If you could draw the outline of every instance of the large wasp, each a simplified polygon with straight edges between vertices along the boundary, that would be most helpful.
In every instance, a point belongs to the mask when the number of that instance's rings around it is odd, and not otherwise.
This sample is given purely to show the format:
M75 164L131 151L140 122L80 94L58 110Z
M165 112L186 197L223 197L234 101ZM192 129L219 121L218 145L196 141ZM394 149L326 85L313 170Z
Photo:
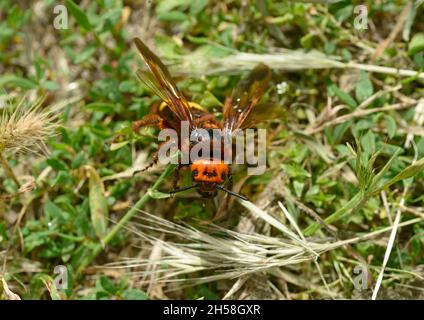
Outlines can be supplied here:
M226 99L223 109L223 121L218 121L215 116L196 104L188 101L177 87L167 68L161 61L139 38L135 38L134 42L148 68L146 71L138 70L137 77L161 99L162 103L157 110L134 122L132 126L134 131L138 132L141 127L148 126L157 127L161 129L172 129L179 133L183 122L188 124L190 137L199 135L201 143L207 143L211 145L212 151L207 155L201 155L195 159L190 159L189 163L179 164L178 169L189 166L194 184L176 189L175 181L173 193L195 188L202 197L215 197L219 190L224 191L231 195L247 200L244 196L232 191L232 178L230 164L224 161L223 155L228 145L223 143L224 139L230 142L235 132L245 129L252 125L254 121L251 116L252 109L257 105L264 93L271 77L271 71L265 64L258 64L235 88L231 97ZM179 136L178 141L174 141L181 152L189 152L192 145L192 140ZM215 129L220 129L224 136L212 134ZM221 145L221 151L213 152L216 145ZM203 134L198 134L199 129L203 129ZM157 160L157 153L154 160L153 165Z

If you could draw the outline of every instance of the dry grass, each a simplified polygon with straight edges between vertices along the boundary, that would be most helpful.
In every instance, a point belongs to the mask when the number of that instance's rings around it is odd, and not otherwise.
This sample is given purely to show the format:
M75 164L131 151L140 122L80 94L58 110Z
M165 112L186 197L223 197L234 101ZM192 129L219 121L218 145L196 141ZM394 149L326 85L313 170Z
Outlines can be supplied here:
M46 152L47 149L45 145L47 138L54 135L57 127L57 114L49 109L42 109L42 100L40 99L31 106L27 107L23 98L12 111L4 110L0 120L0 153L10 154L15 154L19 152Z
M351 69L362 70L370 72L391 75L395 75L401 77L416 77L420 79L424 79L424 74L414 70L393 68L379 65L357 63L353 61L347 63L341 62L339 57L325 55L318 51L305 52L298 50L291 50L278 48L269 48L270 53L265 54L245 53L236 51L222 58L209 58L195 52L186 56L173 65L171 70L177 74L193 76L229 74L238 74L242 71L246 71L250 70L259 63L265 63L273 67L273 70L295 71L315 69L327 69L331 68L340 69Z
M280 207L285 217L290 223L291 228L250 202L240 201L249 210L252 219L259 219L280 232L279 236L272 236L254 232L247 233L230 230L214 225L205 226L197 228L184 224L178 224L141 210L135 222L128 228L142 243L142 251L148 253L145 257L127 258L108 264L106 268L119 269L125 269L134 279L137 284L143 287L161 287L168 284L167 289L172 291L182 287L220 280L235 281L234 287L226 294L229 296L242 287L250 275L259 275L264 273L279 278L283 281L288 281L296 283L301 286L311 286L326 296L335 297L344 297L338 294L336 289L333 293L327 284L318 263L317 268L324 287L313 285L313 280L306 284L292 279L293 275L289 276L287 268L307 262L318 262L321 255L327 252L352 244L370 240L391 231L393 227L389 227L345 240L325 239L306 239L286 208L280 202ZM423 218L421 217L400 223L397 227L405 226L421 222Z

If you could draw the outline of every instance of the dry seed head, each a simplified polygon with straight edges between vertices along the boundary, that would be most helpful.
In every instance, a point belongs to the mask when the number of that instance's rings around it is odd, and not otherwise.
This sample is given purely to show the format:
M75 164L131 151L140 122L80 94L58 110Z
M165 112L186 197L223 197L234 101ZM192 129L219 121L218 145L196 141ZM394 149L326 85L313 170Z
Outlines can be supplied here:
M142 249L149 253L156 251L154 255L143 255L133 258L125 258L116 262L109 263L106 267L127 270L134 280L141 285L166 284L194 285L219 280L238 279L244 276L260 273L273 273L283 267L292 266L306 262L316 262L316 258L325 252L350 244L368 240L391 230L392 226L347 240L319 241L305 238L292 218L290 222L295 232L250 202L240 201L251 213L273 226L282 233L279 237L269 236L257 233L242 233L212 225L205 227L201 230L185 224L178 224L143 211L127 229L135 234L142 242ZM422 222L424 218L418 218L406 221L401 224L406 225ZM280 206L284 214L288 214L282 203ZM207 273L200 274L201 270Z
M57 114L48 109L41 109L42 99L37 100L31 107L25 107L23 98L17 105L12 112L5 108L0 117L0 152L5 153L32 152L37 153L46 151L45 142L48 137L54 135L57 127L55 121L57 118Z

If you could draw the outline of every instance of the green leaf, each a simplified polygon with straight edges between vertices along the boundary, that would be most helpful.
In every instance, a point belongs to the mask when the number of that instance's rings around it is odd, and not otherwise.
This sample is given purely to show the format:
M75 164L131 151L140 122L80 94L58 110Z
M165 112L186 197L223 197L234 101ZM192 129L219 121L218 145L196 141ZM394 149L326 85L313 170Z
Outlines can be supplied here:
M57 289L53 279L50 276L43 274L39 277L42 282L43 282L50 294L51 299L54 300L62 300L60 295Z
M112 10L106 12L101 18L104 22L103 32L108 31L116 25L119 21L121 17L122 12L122 8L119 7Z
M164 193L157 190L151 189L149 187L148 192L149 196L154 199L163 199L171 197L172 196L168 193Z
M307 49L311 48L313 41L313 40L315 37L315 35L311 33L309 33L305 35L300 39L300 42L303 48L307 48Z
M134 81L130 80L125 80L127 81L122 81L119 86L119 91L124 92L129 92L133 93L136 92L137 88L137 84Z
M409 13L405 22L403 30L402 35L404 41L409 41L410 37L410 33L417 13L417 5L413 5Z
M330 144L333 145L339 142L346 132L352 125L353 122L354 121L350 120L335 126L334 128L327 127L324 131L327 138Z
M334 222L339 220L344 217L354 209L358 209L361 202L363 198L362 196L363 196L361 192L358 192L355 196L350 199L345 205L332 214L324 220L325 223L330 224ZM305 236L310 236L316 232L321 226L319 223L313 223L307 227L303 232Z
M424 52L419 52L421 53L418 53L413 56L415 64L416 64L419 69L424 70Z
M363 148L363 150L369 154L370 154L374 153L376 148L375 139L376 139L375 135L372 130L369 130L361 139L361 144Z
M103 183L100 177L97 172L93 167L87 166L89 177L89 204L91 216L91 220L95 231L97 236L101 239L105 236L107 232L108 222L108 217L109 217L107 201L104 195L104 188Z
M385 117L385 121L389 138L391 139L395 136L397 127L395 119L391 116L390 115L386 115Z
M188 19L187 15L182 12L178 11L171 11L169 12L163 13L159 15L158 14L158 19L162 21L169 22L180 22L184 21Z
M44 208L44 213L48 220L57 220L60 222L65 222L69 216L68 214L67 214L63 211L55 204L49 200L45 203Z
M180 57L179 51L181 50L175 40L170 37L161 35L155 38L156 42L157 49L160 57L169 59L178 58Z
M189 5L193 2L195 2L196 1L188 0L169 0L165 1L161 1L157 4L156 9L157 14L161 14L164 13L169 12L175 8L180 7L188 6Z
M88 104L84 107L87 108L89 110L97 112L101 112L109 114L114 112L115 110L115 106L113 103L101 102L95 102L93 103Z
M371 190L376 189L376 187L378 184L383 178L386 173L391 167L393 163L398 156L402 151L402 149L400 148L398 149L397 149L386 163L382 169L374 176L370 187L369 189Z
M65 4L67 8L80 26L87 31L88 31L92 30L92 26L89 22L88 18L84 11L72 0L65 0Z
M202 45L197 48L197 49L186 55L190 60L195 61L198 59L201 61L202 59L206 59L221 58L227 56L231 54L231 50L227 48L209 45ZM218 83L223 81L228 83L228 78L227 78L223 76L218 79ZM196 41L192 41L196 38L188 36L188 38L191 42L196 43ZM210 41L207 38L206 41Z
M302 177L311 177L311 174L300 166L301 165L295 164L281 164L283 171L291 177L293 178Z
M148 299L148 295L144 292L140 290L136 289L126 289L122 294L123 298L127 300L146 300Z
M41 86L45 89L51 91L58 90L60 88L59 84L53 81L47 80L41 82Z
M414 35L409 44L408 50L408 54L411 56L415 55L415 54L424 50L424 33L418 33Z
M74 61L75 64L79 64L87 60L97 51L97 47L95 46L89 46L85 48L82 51L78 53L77 54L75 58Z
M354 6L350 4L346 3L342 1L337 11L335 11L334 16L336 17L337 21L342 22L352 16L354 10ZM332 5L335 7L337 6L337 2L336 5Z
M357 84L355 93L358 101L361 102L365 101L368 98L374 93L374 90L372 82L370 80L369 75L366 71L361 71L359 74L359 80Z
M336 95L342 102L346 103L349 107L354 108L356 108L358 105L356 101L347 93L342 90L334 84L330 84L332 85L328 86L328 90L330 93L331 94Z
M46 163L54 169L58 171L64 171L68 169L68 168L67 164L63 161L59 159L55 158L51 158L47 160L46 159Z
M102 276L101 276L99 281L100 283L101 288L105 290L104 291L112 295L114 295L115 294L117 289L116 288L112 281L106 277Z
M119 149L130 143L130 142L131 141L127 140L125 141L114 143L111 144L110 149L112 151L118 150Z
M378 188L379 189L373 193L379 193L379 192L400 181L408 179L420 173L424 170L424 158L422 158L413 164L412 164L403 170L393 178L386 183L382 186Z
M17 87L19 87L25 89L33 89L37 87L36 83L28 79L8 74L10 75L5 75L0 77L0 87L7 85L11 85Z
M222 104L210 91L206 91L203 96L202 100L200 101L200 105L206 108L210 108L220 106L222 106Z
M85 156L83 152L79 152L73 159L71 164L71 168L74 169L78 168L86 162Z
M300 198L302 196L302 192L304 187L304 183L302 182L300 182L296 180L293 183L293 188L297 197Z
M208 0L195 0L194 2L193 0L190 6L190 14L195 16L196 15L200 13L200 12L204 10L204 9L207 5L208 4Z

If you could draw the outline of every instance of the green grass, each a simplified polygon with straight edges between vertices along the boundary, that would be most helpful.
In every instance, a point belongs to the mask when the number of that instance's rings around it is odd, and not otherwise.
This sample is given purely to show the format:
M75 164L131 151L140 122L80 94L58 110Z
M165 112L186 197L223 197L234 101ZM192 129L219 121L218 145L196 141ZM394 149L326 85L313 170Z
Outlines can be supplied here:
M422 1L415 0L393 40L383 49L380 44L393 32L408 1L284 1L198 1L179 0L157 1L89 1L82 9L77 1L67 0L69 29L54 30L56 0L37 0L24 7L7 0L0 3L0 154L3 159L0 173L0 299L9 299L13 292L23 299L65 299L246 298L297 299L370 298L381 269L385 268L377 298L422 298L424 255L424 167L423 92L424 46ZM143 129L139 135L132 132L130 123L144 116L159 99L138 81L134 71L143 64L131 42L138 35L168 64L185 96L221 117L222 104L242 76L259 62L268 63L274 74L263 101L277 105L275 120L266 124L268 140L267 169L264 175L246 177L246 167L235 167L235 184L252 203L234 203L218 225L224 229L204 225L214 216L214 205L188 192L170 199L166 193L172 188L171 167L158 166L134 177L131 172L146 165L158 146L155 129ZM366 264L373 280L364 291L355 289L355 266ZM366 3L371 23L368 30L355 30L355 6ZM68 267L68 289L55 289L55 266ZM17 126L13 114L23 115L39 102L39 108ZM386 253L391 227L399 219L391 252ZM126 256L138 263L137 268L128 268ZM172 249L158 257L162 243ZM200 258L209 268L195 269ZM210 246L210 253L198 249L198 244ZM300 257L291 257L290 248L295 248ZM45 128L40 129L34 119L41 119ZM152 220L138 210L159 217ZM188 183L189 175L182 176L181 183ZM221 263L229 268L213 267ZM174 271L183 275L172 277Z

